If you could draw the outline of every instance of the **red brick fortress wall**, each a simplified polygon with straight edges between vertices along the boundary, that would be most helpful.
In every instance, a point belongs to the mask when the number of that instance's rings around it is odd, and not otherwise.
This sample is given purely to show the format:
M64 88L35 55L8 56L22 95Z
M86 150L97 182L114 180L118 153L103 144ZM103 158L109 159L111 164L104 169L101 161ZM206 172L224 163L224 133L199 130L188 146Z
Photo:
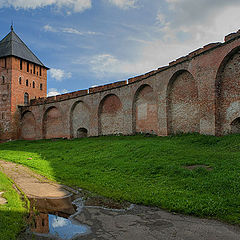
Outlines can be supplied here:
M170 63L169 65L139 76L123 81L48 98L43 98L32 100L29 106L21 107L22 119L21 128L23 133L28 133L30 139L35 134L35 139L61 137L95 136L113 134L153 133L162 136L183 132L198 132L202 134L217 135L240 132L240 50L240 31L225 37L225 43L212 43ZM32 112L29 127L23 117L26 112ZM25 134L20 137L26 139Z

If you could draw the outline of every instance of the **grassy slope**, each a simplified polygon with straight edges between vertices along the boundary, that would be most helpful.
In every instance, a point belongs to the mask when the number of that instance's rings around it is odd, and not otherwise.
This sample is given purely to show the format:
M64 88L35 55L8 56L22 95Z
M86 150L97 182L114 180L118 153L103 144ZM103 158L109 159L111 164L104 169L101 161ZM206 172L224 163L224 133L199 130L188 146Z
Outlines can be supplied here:
M1 172L0 173L0 192L4 192L3 196L7 199L8 203L8 204L4 205L0 205L0 239L3 240L12 240L16 239L17 236L24 226L24 217L28 211L23 207L23 203L20 199L16 191L12 188L12 184L6 176Z
M123 137L105 137L82 139L70 141L65 140L57 141L45 140L33 142L27 141L19 141L0 144L0 158L20 163L30 167L51 179L73 186L78 186L118 200L126 200L140 204L157 206L177 212L205 217L211 217L234 223L240 224L240 135L235 135L218 138L209 136L191 135L170 137L145 137L141 136ZM185 169L183 165L204 164L211 167L212 171L199 168L192 170Z

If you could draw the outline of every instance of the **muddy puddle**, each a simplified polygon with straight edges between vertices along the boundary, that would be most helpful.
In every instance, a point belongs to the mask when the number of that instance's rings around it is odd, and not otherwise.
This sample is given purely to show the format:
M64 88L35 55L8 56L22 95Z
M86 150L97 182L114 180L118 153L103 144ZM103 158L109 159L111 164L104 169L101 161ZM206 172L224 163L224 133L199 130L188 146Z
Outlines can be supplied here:
M65 217L61 217L56 215L41 213L33 218L32 217L33 222L31 228L32 233L40 237L44 237L49 239L53 239L53 238L70 240L78 236L85 235L91 233L91 228L86 225L81 224L77 221L72 220L74 219L69 219Z
M70 240L80 236L86 235L91 233L91 227L78 221L76 217L80 215L84 207L85 208L98 208L107 209L111 211L124 211L133 207L133 206L126 202L119 203L110 199L95 195L88 192L81 190L77 191L73 190L76 191L63 198L29 198L31 207L30 214L28 218L28 223L29 227L24 233L20 235L20 240L24 239L34 239L38 240L47 239L53 239Z

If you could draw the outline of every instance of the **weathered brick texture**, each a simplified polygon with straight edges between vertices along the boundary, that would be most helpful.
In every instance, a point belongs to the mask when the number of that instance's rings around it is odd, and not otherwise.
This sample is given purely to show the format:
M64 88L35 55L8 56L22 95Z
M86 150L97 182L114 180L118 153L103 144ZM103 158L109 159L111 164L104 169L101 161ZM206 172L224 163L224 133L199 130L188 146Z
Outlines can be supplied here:
M240 51L238 51L229 58L223 68L218 77L218 94L217 96L218 106L217 110L219 127L219 134L227 134L233 132L240 132L240 130L236 126L238 123L238 121L234 122L237 124L232 124L234 120L240 117Z
M90 111L89 106L88 106L83 102L79 101L81 102L76 102L73 106L71 110L70 117L70 123L71 137L75 138L79 137L78 136L83 130L84 129L86 130L86 134L84 135L88 135L89 128L90 122Z
M31 113L33 112L25 112L23 116L22 115L21 123L22 125L21 129L21 133L20 137L23 139L30 140L34 140L36 137L36 122L33 114Z
M168 94L167 98L168 104L168 126L169 134L175 134L180 132L186 133L195 132L199 132L200 128L199 108L198 99L198 91L196 83L194 77L187 71L179 71L175 75L171 80L168 87Z
M99 106L99 135L106 135L123 133L123 119L122 104L120 100L116 95L111 94L107 96L101 101L101 102Z
M65 136L62 134L63 124L62 117L63 119L63 114L55 107L51 107L45 112L43 120L43 138L49 139L54 138L60 138Z
M46 71L41 78L34 76L30 77L17 69L18 63L14 58L6 60L13 67L7 73L2 66L1 71L6 77L5 83L0 85L3 102L0 103L0 107L6 114L6 119L15 118L21 131L21 137L25 139L39 139L43 138L95 136L113 134L132 134L136 132L154 133L163 136L180 132L198 132L202 134L219 135L240 132L240 34L239 31L225 37L225 43L212 43L196 50L187 55L172 62L167 66L162 67L140 76L133 77L128 80L75 92L65 94L49 98L45 98L46 91L45 87L42 91L30 91L30 86L17 86L17 80L20 75L31 82L35 79L38 85L41 81L46 87ZM22 104L23 94L29 89L30 98L34 98L29 106L20 107L20 116L16 110L17 105ZM4 121L0 119L1 129L6 129L6 135L13 125L8 121ZM5 63L0 61L0 66Z
M152 88L148 85L144 85L137 91L133 104L134 104L133 115L133 124L135 132L140 133L146 133L157 134L158 132L158 116L157 112L158 108L157 101L157 97Z
M20 137L21 131L19 127L21 123L21 117L18 110L18 106L24 105L24 95L28 93L29 99L36 99L40 97L46 97L47 91L47 69L41 66L41 77L40 74L40 66L35 64L35 74L33 70L34 64L30 63L26 61L22 60L22 69L20 69L20 58L11 56L0 59L0 86L1 90L0 97L0 140L9 139L15 139ZM29 64L29 71L27 71L27 64Z

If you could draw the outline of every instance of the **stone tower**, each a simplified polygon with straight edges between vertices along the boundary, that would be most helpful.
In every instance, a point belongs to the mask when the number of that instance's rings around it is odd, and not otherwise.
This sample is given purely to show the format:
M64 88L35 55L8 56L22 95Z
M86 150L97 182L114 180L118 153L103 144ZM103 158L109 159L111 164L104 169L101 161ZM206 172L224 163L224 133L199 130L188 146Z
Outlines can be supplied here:
M39 60L18 36L11 27L10 33L0 41L0 140L17 139L19 134L19 125L21 121L18 106L27 105L29 104L30 99L33 99L47 96L47 72L48 68Z

